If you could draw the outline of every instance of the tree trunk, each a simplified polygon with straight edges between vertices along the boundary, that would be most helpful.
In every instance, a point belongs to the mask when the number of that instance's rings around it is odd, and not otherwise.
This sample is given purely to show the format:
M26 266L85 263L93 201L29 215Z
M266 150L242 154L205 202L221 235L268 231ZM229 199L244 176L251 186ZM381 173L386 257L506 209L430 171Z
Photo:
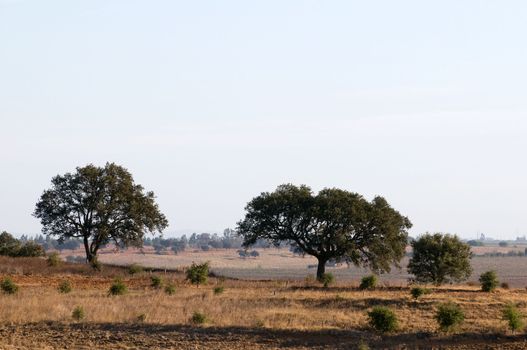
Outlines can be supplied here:
M327 260L326 258L317 257L318 261L317 272L317 280L321 280L325 272L325 267Z
M94 255L91 253L87 236L84 236L83 241L85 249L87 263L91 264L94 259Z

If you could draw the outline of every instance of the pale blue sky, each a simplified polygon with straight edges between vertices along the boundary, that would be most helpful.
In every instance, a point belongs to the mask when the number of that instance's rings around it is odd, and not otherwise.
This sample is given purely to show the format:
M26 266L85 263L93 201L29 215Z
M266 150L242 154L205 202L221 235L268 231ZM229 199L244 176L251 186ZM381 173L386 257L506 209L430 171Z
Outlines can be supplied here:
M247 201L262 191L272 190L281 183L307 184L318 190L324 187L341 187L367 196L382 195L415 224L411 234L433 231L454 232L468 238L481 231L493 237L512 238L527 233L527 163L524 156L527 149L527 2L523 1L148 1L60 1L0 0L0 230L32 234L40 231L39 221L31 217L35 202L54 176L91 162L102 166L108 160L126 166L140 183L156 192L160 206L171 222L168 232L216 231L235 226Z

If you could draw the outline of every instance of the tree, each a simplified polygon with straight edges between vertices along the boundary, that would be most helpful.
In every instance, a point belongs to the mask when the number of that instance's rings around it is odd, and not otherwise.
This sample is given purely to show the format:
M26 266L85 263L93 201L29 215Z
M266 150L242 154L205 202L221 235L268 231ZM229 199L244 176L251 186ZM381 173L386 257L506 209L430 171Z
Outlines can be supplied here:
M432 234L426 233L412 243L413 255L409 262L408 269L408 273L415 275L415 281L425 283L432 283L439 285L444 283L464 281L469 278L472 272L472 268L470 264L470 260L472 256L471 250L469 245L463 242L456 236L438 233Z
M20 242L9 233L5 231L0 234L0 255L4 255L11 256L16 255L16 253L20 248Z
M145 192L141 185L135 184L131 174L125 168L112 163L108 163L103 167L97 167L91 164L84 167L78 167L75 173L68 173L55 176L52 180L52 187L44 192L36 205L34 216L40 219L43 226L43 233L49 236L58 236L60 242L70 238L81 238L85 247L87 261L93 264L96 260L98 251L100 247L112 242L121 247L132 246L141 247L146 232L155 233L160 232L169 225L164 215L160 212L153 192Z
M357 266L368 266L377 273L389 271L392 264L397 264L404 255L407 238L407 229L411 227L410 221L389 206L385 198L377 197L370 202L358 194L334 188L327 188L314 195L311 189L304 185L298 187L290 184L279 186L273 193L265 192L251 200L247 205L245 218L239 222L237 230L244 239L243 246L249 247L261 239L269 240L277 247L283 242L293 243L306 254L316 257L318 261L317 276L320 280L324 274L326 262L331 259L344 260Z
M22 243L21 241L15 238L9 233L4 231L0 235L0 255L4 255L14 257L36 257L45 256L45 253L43 247L35 242L30 240L28 240Z

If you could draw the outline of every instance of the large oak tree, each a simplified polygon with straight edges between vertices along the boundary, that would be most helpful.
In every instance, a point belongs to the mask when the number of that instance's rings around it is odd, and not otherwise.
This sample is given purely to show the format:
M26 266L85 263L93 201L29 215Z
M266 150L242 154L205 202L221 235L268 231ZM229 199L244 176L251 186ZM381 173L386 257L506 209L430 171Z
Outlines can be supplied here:
M44 192L36 205L34 216L40 219L43 226L43 233L54 236L58 236L60 240L73 237L77 237L83 240L88 263L95 263L99 247L112 242L120 246L131 246L142 247L145 232L153 233L160 232L169 225L166 218L160 211L153 192L146 192L141 185L134 183L132 176L124 167L108 162L104 167L98 167L90 164L84 167L78 167L75 173L68 173L55 176L52 180L52 187Z
M284 241L293 243L306 254L314 256L318 259L317 278L321 278L325 271L325 265L328 260L335 259L348 262L357 266L366 266L378 273L390 271L391 265L397 265L404 255L408 236L407 231L411 226L410 220L392 208L383 197L375 197L372 201L368 201L358 194L335 188L327 188L314 195L309 187L303 185L299 187L289 184L279 186L273 193L265 192L254 198L246 205L246 217L238 223L238 232L244 239L244 246L250 246L260 239L266 239L277 245Z

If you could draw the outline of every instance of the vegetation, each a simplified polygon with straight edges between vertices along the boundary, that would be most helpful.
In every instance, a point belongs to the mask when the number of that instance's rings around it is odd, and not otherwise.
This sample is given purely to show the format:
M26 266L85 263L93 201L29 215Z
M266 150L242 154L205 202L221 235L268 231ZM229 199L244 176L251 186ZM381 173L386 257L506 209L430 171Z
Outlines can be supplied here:
M491 292L496 289L499 284L499 282L495 271L488 271L484 273L479 277L479 282L481 283L481 287L482 291L487 292Z
M424 295L429 293L429 290L425 288L417 286L418 287L413 287L410 292L412 297L415 299L413 300L417 300Z
M74 238L82 238L86 253L87 261L91 263L96 257L100 247L112 241L119 246L142 246L145 232L160 232L168 226L167 219L159 210L154 200L154 192L144 192L143 186L135 184L131 174L124 168L113 163L107 163L104 168L91 165L77 168L75 173L67 173L63 175L58 175L52 179L52 187L44 192L36 205L34 216L40 219L45 234L52 236L57 236L61 239Z
M61 282L58 287L58 291L63 294L67 294L71 292L72 291L72 287L71 283L67 280L65 280Z
M47 260L48 266L55 267L59 265L62 261L59 254L55 252L54 252L50 254L49 253Z
M374 308L367 314L370 326L377 331L383 333L392 332L396 330L398 323L397 318L394 312L390 309L386 307L378 306Z
M191 323L198 325L203 324L207 322L207 318L205 314L200 312L194 312L191 318Z
M209 264L210 263L207 262L200 264L193 263L186 271L186 279L192 283L193 284L197 285L206 284L208 279L209 269Z
M449 303L440 304L436 313L435 318L438 323L439 327L441 331L448 332L453 330L463 322L465 318L464 313L458 305L451 302L447 302Z
M218 286L213 289L214 296L215 295L219 295L223 293L225 289L223 286Z
M164 290L167 295L171 295L175 294L176 290L175 285L173 283L169 283L165 286Z
M361 282L359 286L359 289L364 290L370 289L374 289L377 285L378 280L376 275L368 275L370 276L366 276L362 277Z
M325 264L331 259L344 260L357 266L367 266L377 272L389 271L392 264L397 264L404 255L408 235L407 231L411 226L410 220L393 209L383 197L376 197L370 202L364 199L361 195L338 189L324 189L314 196L310 188L304 185L298 187L290 184L280 186L272 193L266 192L251 200L247 205L245 218L238 223L238 232L244 239L244 246L249 247L261 239L269 240L278 246L283 242L293 242L303 253L316 257L318 261L317 278L321 278L325 272Z
M6 294L15 294L18 292L19 288L13 281L11 278L7 277L5 278L4 278L0 284L0 287L2 291Z
M470 264L470 259L472 255L469 244L464 243L456 236L446 234L434 233L436 234L426 234L420 237L416 240L412 241L413 255L409 262L408 268L408 272L415 276L415 281L423 283L432 283L440 285L444 283L465 281L469 277L472 272L472 268Z
M141 265L135 264L133 264L128 267L128 273L131 275L142 273L144 269L143 268Z
M45 252L43 248L38 244L32 241L21 242L21 241L15 238L10 234L5 231L0 234L0 255L6 256L17 257L36 257L45 256Z
M327 288L335 282L335 278L333 274L329 273L324 273L319 280L323 285L326 289Z
M151 287L155 289L159 289L162 287L163 283L162 279L161 277L157 275L152 275L150 279L151 279Z
M510 303L505 306L505 307L503 311L503 320L507 321L509 329L513 332L515 332L523 329L524 325L523 319L523 315L521 313L515 305Z
M111 286L109 290L109 295L117 296L118 295L122 295L126 294L128 290L127 287L122 280L118 279L115 279L114 283Z
M83 307L82 306L79 306L75 307L72 313L72 318L77 321L79 321L85 318L85 312Z

